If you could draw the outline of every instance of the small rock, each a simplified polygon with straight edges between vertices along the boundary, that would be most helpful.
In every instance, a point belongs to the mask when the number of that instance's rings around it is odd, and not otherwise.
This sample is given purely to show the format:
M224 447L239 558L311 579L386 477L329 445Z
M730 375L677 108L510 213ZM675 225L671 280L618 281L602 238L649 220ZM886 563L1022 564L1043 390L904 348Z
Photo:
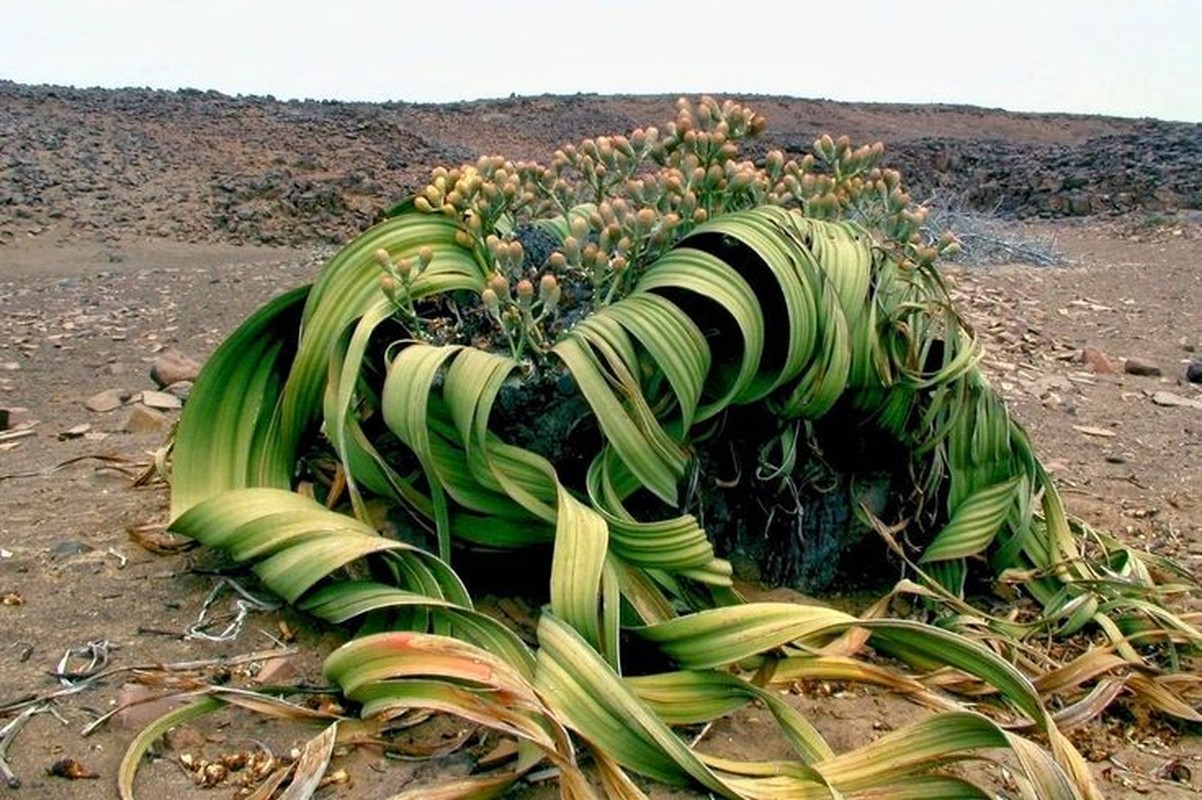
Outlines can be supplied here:
M294 660L288 657L276 658L265 661L261 669L254 677L255 682L261 685L272 684L285 684L293 681L299 676L299 670Z
M131 407L130 413L122 426L122 430L129 433L144 433L165 430L170 424L168 417L160 411L140 404Z
M1198 400L1184 397L1167 391L1156 391L1151 398L1152 402L1158 405L1169 407L1185 407L1194 408L1202 410L1202 400Z
M88 410L99 413L106 413L121 407L130 396L130 392L120 389L109 389L97 393L88 398L84 404Z
M57 558L79 555L95 550L92 546L84 542L76 540L62 540L51 546L50 553L52 557Z
M1086 435L1104 438L1112 438L1118 435L1115 431L1105 428L1101 428L1093 426L1077 425L1073 425L1072 428L1077 431Z
M1064 459L1048 459L1043 462L1043 466L1049 472L1053 474L1063 474L1072 470L1072 465Z
M1119 372L1111 360L1100 348L1094 346L1087 346L1081 351L1080 361L1090 367L1095 374L1113 374Z
M1195 357L1190 360L1186 370L1186 377L1189 382L1194 383L1202 383L1202 358Z
M182 406L182 402L179 397L166 392L154 391L143 391L141 394L141 403L149 408L160 409L177 409Z
M123 709L114 715L114 723L127 730L139 731L164 714L179 707L184 702L177 696L163 696L160 688L133 683L125 683L119 689L117 698L118 704ZM185 724L173 730L187 729L196 731ZM169 740L164 739L169 748L173 749ZM180 733L180 739L188 735Z
M194 385L193 381L186 381L178 381L165 387L163 391L168 393L180 399L181 401L186 402Z
M182 381L194 381L199 373L201 365L190 357L174 349L166 349L159 354L152 366L150 376L160 388Z
M91 425L86 423L81 423L59 433L57 438L62 441L79 438L91 430Z
M1150 360L1137 357L1126 358L1124 365L1124 371L1128 374L1139 376L1159 376L1162 374L1159 366Z
M207 736L199 729L186 723L171 729L164 734L163 742L167 749L174 752L201 751L208 742ZM145 727L148 722L137 726L137 731Z

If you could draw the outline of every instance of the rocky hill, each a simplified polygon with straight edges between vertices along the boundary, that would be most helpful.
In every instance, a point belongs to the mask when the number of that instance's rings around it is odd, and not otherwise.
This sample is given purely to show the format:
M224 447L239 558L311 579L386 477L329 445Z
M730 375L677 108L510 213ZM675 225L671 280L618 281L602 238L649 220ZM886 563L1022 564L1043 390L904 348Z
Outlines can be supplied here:
M592 135L626 132L639 125L662 124L673 116L674 97L548 96L440 104L279 101L269 97L230 97L215 92L77 89L0 82L0 243L51 229L99 239L132 236L291 245L341 241L374 221L394 200L419 187L433 165L458 163L488 152L519 158L545 158L558 146ZM1167 212L1202 207L1202 125L1087 116L1022 114L960 106L852 104L773 97L741 97L770 120L768 132L756 148L805 152L818 133L847 134L856 142L885 141L889 162L902 170L918 197L1024 218Z

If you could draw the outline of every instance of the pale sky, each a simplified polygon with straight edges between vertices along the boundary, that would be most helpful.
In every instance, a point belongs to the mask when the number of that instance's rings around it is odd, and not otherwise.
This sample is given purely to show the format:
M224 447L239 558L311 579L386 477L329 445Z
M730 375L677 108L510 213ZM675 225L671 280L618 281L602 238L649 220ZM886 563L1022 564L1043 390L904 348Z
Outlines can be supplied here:
M583 2L412 0L240 0L0 0L0 79L75 86L189 88L290 98L432 102L546 93L765 94L853 101L962 103L1020 111L1060 111L1202 122L1202 0L1046 0L982 2L967 0L587 0Z

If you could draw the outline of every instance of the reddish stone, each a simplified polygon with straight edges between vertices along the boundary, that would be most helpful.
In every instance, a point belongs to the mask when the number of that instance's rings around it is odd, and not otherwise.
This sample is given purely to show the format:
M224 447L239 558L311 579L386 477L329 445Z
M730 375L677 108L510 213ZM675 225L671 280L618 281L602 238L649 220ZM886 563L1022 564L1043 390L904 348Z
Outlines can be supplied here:
M1095 374L1114 374L1119 371L1108 356L1099 348L1095 346L1086 346L1082 351L1080 358L1081 362L1089 366Z

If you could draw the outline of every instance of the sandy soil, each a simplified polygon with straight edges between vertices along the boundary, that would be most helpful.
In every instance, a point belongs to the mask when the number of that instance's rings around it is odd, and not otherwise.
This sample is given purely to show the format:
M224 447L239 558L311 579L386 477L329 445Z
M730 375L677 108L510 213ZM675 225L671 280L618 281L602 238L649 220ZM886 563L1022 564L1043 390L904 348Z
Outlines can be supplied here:
M56 689L53 672L65 652L91 642L108 642L111 665L122 668L232 657L273 648L285 629L296 634L299 650L271 680L305 678L320 686L319 657L337 638L288 612L254 612L238 637L222 644L181 638L220 579L210 556L199 551L157 556L132 541L128 528L163 521L167 491L160 485L132 489L130 477L149 464L163 432L123 433L128 408L94 414L82 403L102 389L153 390L148 364L167 346L202 358L255 304L312 276L321 254L251 247L189 246L143 239L92 250L41 238L0 251L5 279L0 284L0 398L33 433L0 454L0 593L11 600L0 609L5 634L0 656L0 703ZM1073 263L1060 268L1009 267L952 269L956 290L989 347L985 364L1059 477L1073 512L1196 568L1202 561L1202 516L1198 505L1202 412L1194 408L1157 406L1149 395L1164 390L1197 400L1202 392L1180 380L1189 352L1202 336L1202 317L1189 299L1202 291L1195 261L1200 244L1193 231L1165 231L1138 243L1109 225L1056 228L1058 245ZM21 732L9 755L29 797L95 798L114 797L113 780L122 749L161 705L118 719L85 739L79 729L132 693L136 673L127 671L56 702L56 714L38 714ZM1098 770L1116 798L1146 790L1165 797L1189 796L1194 790L1160 780L1158 770L1174 759L1195 763L1202 757L1202 742L1182 728L1164 724L1133 726L1121 711L1090 730L1103 756ZM902 702L853 691L807 701L832 741L850 746L919 713ZM385 770L362 753L349 759L347 796L371 797L410 780L413 767L390 762ZM1159 364L1163 376L1096 375L1069 356L1084 345L1097 345L1113 358L1142 357ZM200 722L213 754L246 748L263 734L244 720ZM734 752L759 752L765 720L749 712L710 733ZM140 783L149 798L192 785L182 770L166 759L149 765ZM45 773L56 760L74 756L101 776L96 781L70 782ZM179 673L178 680L211 678L220 671L213 665ZM307 733L285 728L275 740L290 747ZM235 682L247 682L261 661L233 669ZM467 769L463 756L438 765L443 772ZM91 429L77 439L59 435L82 423ZM225 614L232 601L227 594L214 607Z

